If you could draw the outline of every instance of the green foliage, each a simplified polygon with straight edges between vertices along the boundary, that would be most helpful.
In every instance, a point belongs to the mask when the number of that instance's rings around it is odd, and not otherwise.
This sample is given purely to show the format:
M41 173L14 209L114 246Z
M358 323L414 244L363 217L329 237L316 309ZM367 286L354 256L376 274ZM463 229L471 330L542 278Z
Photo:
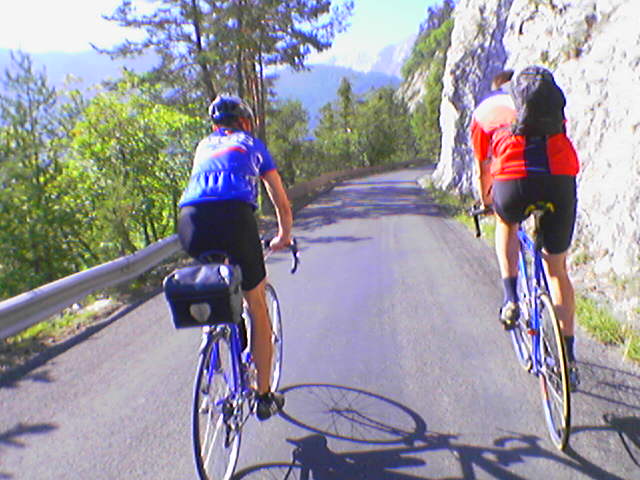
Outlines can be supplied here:
M402 75L406 80L419 73L425 77L424 95L420 102L414 109L411 116L411 127L416 138L418 157L435 160L440 155L441 135L439 118L442 93L442 81L446 60L446 54L450 44L453 22L452 13L455 5L452 0L445 0L439 5L429 8L427 19L423 24L410 56L403 66Z
M9 297L146 246L173 233L177 210L177 202L189 174L191 156L197 140L205 134L205 125L200 119L189 117L157 102L159 92L132 75L126 75L114 90L100 93L88 104L77 91L59 92L48 86L45 73L35 73L30 57L21 54L12 57L13 65L5 72L0 97L0 182L3 192L0 203L0 298Z
M0 297L10 296L20 292L26 283L36 286L75 271L78 260L67 240L67 226L73 223L74 212L68 208L67 196L60 183L63 161L68 146L66 132L74 113L74 101L63 103L63 96L47 84L46 74L34 70L31 58L23 53L11 56L12 64L7 70L0 86L0 165L0 182L3 193L0 202Z
M315 145L317 153L318 167L318 173L322 173L349 168L351 165L352 154L353 134L352 130L345 126L344 119L346 115L329 103L320 108L320 120L318 125L315 130Z
M306 59L313 50L322 51L330 47L335 35L346 27L346 21L353 9L353 2L349 0L336 7L331 0L235 0L224 2L213 2L209 0L158 0L154 11L146 15L137 14L130 0L122 0L121 4L108 19L126 27L145 30L147 38L138 42L127 41L113 49L103 51L117 57L135 56L151 49L161 60L150 77L172 88L174 102L205 105L221 91L233 91L246 98L256 110L258 137L265 138L265 103L267 95L264 68L271 65L288 65L296 69L304 68Z
M291 186L297 181L306 179L313 175L311 147L308 138L308 115L301 102L289 100L276 103L269 113L268 143L270 152L276 161L279 171L286 186Z
M73 132L73 144L75 156L69 164L82 195L85 215L90 221L85 227L91 232L100 258L114 257L132 252L172 234L177 216L177 203L188 178L193 149L206 130L202 122L154 101L157 90L140 83L139 79L131 75L122 81L116 90L98 94L90 103Z
M370 93L363 102L358 105L355 123L356 141L356 150L361 166L369 166L389 164L409 160L414 157L414 141L409 122L408 107L395 96L395 91L388 87L384 87Z
M321 160L322 169L317 173L366 166L383 165L410 160L414 157L414 140L409 123L408 108L395 94L393 89L386 87L374 90L362 98L355 97L347 79L343 79L336 105L328 104L321 109L321 116L319 124L315 131L317 155Z
M453 19L449 18L438 27L425 35L421 44L422 69L427 72L424 98L412 113L411 124L417 140L418 155L424 158L437 159L440 153L441 137L441 132L439 119L443 85L442 80L446 59L446 52L449 46L451 33L453 26ZM410 63L404 65L409 69L413 68Z
M603 343L611 345L621 345L625 339L625 332L623 327L613 316L610 311L591 299L586 297L578 297L576 301L576 315L579 320L580 325L584 326L590 333Z
M429 64L436 55L446 52L450 43L450 33L452 26L452 15L455 5L454 0L443 0L442 4L430 7L427 18L420 28L420 32L414 44L411 54L403 66L402 71L403 78L408 79L421 68L426 64Z

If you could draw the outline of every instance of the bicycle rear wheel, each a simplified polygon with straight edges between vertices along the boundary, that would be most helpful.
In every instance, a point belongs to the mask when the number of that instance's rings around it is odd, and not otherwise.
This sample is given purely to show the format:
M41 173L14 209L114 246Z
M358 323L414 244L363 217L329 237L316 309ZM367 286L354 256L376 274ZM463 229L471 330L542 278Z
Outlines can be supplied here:
M241 431L236 424L234 412L234 381L234 371L235 365L230 343L230 329L223 327L216 330L200 353L194 387L192 414L192 430L194 454L197 471L201 480L230 480L238 460L241 437Z
M541 369L540 376L541 393L547 426L551 439L558 449L564 450L568 442L570 431L570 393L567 362L564 342L558 321L549 294L544 293L538 298L540 315L540 329L539 333Z
M532 343L529 329L531 317L530 284L530 272L532 272L531 262L527 260L531 257L521 250L520 252L517 290L519 299L520 315L516 325L509 331L513 348L519 363L526 371L530 371L532 364L531 356L532 348Z
M275 290L271 284L266 284L266 297L267 307L271 325L272 337L273 353L270 383L271 391L276 391L279 386L281 375L283 355L283 336L281 314L279 302Z

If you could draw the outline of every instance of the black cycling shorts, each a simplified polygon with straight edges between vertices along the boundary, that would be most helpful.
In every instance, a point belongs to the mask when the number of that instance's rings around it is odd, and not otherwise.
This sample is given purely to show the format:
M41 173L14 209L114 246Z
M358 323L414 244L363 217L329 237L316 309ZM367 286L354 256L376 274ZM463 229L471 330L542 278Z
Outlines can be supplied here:
M496 212L502 219L510 223L520 223L526 218L525 209L529 206L539 201L548 201L554 203L555 211L544 215L541 220L541 226L543 245L547 253L558 254L566 251L570 246L573 234L576 217L577 200L576 195L576 180L574 176L560 175L542 175L510 180L493 180L493 201Z
M183 249L192 257L197 258L204 253L212 251L226 252L231 262L240 266L242 271L242 287L244 291L252 290L266 277L266 271L258 229L253 207L246 202L234 200L205 202L181 208L178 223L178 236Z

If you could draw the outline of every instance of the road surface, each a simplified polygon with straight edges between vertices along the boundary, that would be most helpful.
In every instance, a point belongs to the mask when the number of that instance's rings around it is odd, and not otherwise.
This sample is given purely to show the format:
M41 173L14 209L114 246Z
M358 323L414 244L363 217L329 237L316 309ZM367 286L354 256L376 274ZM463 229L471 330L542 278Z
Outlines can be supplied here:
M582 391L574 396L572 447L566 454L556 451L547 436L536 380L517 365L509 340L496 321L501 294L493 251L457 221L447 218L415 181L428 170L413 168L344 182L296 214L295 233L301 244L302 263L297 275L289 275L287 254L270 258L269 270L283 307L285 358L282 383L287 399L284 414L263 423L251 418L245 429L236 478L249 480L299 478L351 480L452 479L640 479L640 370L620 360L620 352L603 348L579 331L577 348L583 377ZM0 389L0 479L50 480L73 479L145 479L178 480L195 478L189 431L191 385L200 334L193 330L174 331L162 295L158 295L69 344L67 348L19 378L5 379Z

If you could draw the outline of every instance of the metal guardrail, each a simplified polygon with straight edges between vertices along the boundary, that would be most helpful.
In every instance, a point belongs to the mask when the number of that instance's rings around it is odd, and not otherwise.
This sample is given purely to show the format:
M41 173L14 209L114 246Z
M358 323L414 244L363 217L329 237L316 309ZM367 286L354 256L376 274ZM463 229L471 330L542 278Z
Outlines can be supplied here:
M0 302L0 339L4 339L20 332L31 326L56 314L95 291L113 286L131 279L145 272L180 250L180 245L176 234L130 255L86 270L66 277L4 301Z
M16 334L35 324L61 312L61 311L94 292L129 280L152 268L181 249L176 234L130 255L66 277L4 301L0 302L0 340ZM289 198L293 202L308 195L316 194L336 182L358 176L376 173L389 169L411 165L411 161L393 166L366 167L354 170L347 170L325 174L310 181L293 186L288 192Z

